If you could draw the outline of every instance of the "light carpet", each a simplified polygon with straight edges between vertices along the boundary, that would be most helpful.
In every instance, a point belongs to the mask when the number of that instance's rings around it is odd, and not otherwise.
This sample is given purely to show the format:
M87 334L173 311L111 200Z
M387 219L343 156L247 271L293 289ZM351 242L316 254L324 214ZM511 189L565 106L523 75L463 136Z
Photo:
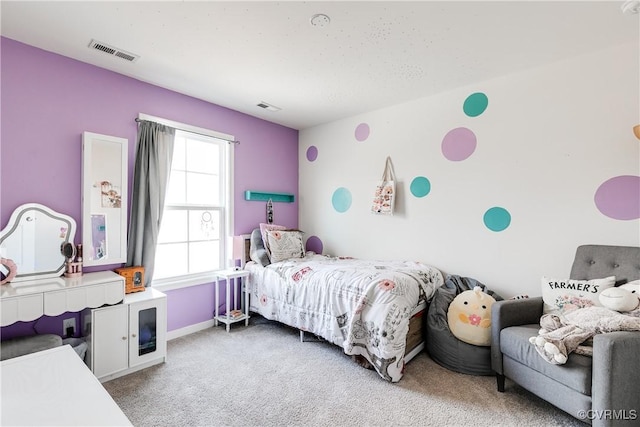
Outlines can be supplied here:
M423 352L406 365L404 377L397 383L386 382L373 371L358 366L338 347L325 342L300 342L298 331L256 316L252 318L249 327L239 324L233 325L229 334L222 325L172 340L168 344L168 362L104 383L107 390L135 426L410 426L586 426L584 424L507 380L506 393L497 393L494 377L472 376L452 372L435 363Z

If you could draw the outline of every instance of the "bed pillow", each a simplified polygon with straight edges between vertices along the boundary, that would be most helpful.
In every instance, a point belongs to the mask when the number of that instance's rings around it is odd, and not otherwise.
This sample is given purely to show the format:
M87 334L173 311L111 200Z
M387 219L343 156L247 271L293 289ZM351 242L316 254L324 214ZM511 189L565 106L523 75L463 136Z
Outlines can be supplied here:
M278 225L263 223L259 224L260 231L265 249L268 257L271 258L271 253L269 245L268 237L267 235L268 231L277 230L285 230L288 228L282 225Z
M600 293L605 289L610 288L615 286L615 276L611 276L606 278L587 280L571 280L573 279L561 280L544 277L542 279L542 293L544 304L543 311L545 314L555 312L563 312L569 310L591 306L602 306L599 300Z
M250 241L250 259L260 265L264 267L268 266L270 264L270 260L266 250L263 242L261 233L259 228L257 228L252 231Z
M271 254L270 257L272 263L282 261L293 258L301 258L305 256L305 252L302 234L302 231L282 230L267 231L267 237L269 244Z

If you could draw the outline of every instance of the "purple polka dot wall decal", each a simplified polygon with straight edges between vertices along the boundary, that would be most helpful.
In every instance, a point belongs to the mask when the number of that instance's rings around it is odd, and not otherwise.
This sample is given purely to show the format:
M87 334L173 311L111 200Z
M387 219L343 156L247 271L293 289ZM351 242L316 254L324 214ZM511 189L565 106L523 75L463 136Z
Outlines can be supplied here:
M476 135L469 129L464 127L459 127L449 131L443 139L441 147L443 155L449 160L454 161L461 161L467 159L475 151L477 143Z
M357 141L362 142L366 140L369 137L370 133L370 128L368 124L366 123L361 123L356 127L355 132L355 137Z
M317 254L322 254L323 250L323 244L321 240L321 239L314 235L309 237L306 242L306 246L305 247L307 251L311 251L316 253Z
M594 199L597 209L604 215L613 219L620 220L634 220L640 218L640 176L626 175L622 175L611 178L600 185L595 194Z
M307 149L306 154L306 156L308 161L312 162L316 160L318 155L318 150L316 146L311 146Z

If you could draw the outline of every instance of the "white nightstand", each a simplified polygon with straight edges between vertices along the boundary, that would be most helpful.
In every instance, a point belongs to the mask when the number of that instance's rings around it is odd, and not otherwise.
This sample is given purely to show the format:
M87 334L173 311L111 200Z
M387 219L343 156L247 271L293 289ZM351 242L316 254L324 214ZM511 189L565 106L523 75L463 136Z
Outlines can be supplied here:
M247 327L249 320L249 288L245 283L241 283L238 279L245 279L249 276L249 272L244 270L223 270L216 272L215 293L215 305L214 326L217 326L219 322L225 323L227 332L229 332L231 324L244 320ZM219 315L219 289L221 280L225 281L226 296L225 300L227 309L224 315ZM233 302L231 295L232 287L234 289ZM240 313L235 315L233 313Z

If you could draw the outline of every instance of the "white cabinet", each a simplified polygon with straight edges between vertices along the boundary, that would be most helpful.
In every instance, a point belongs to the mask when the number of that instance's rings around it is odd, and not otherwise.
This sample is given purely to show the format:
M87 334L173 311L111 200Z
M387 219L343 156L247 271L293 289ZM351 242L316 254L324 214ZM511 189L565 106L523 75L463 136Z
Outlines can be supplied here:
M148 366L155 361L164 361L166 357L166 295L153 289L149 289L143 293L132 294L129 304L129 367ZM152 295L144 295L150 291Z
M88 346L89 347L86 359L87 363L97 378L101 378L124 370L128 368L128 340L129 330L128 311L129 307L123 304L121 305L106 307L102 309L92 310L91 323L93 327L90 335L87 336Z
M84 325L83 330L87 339L88 348L87 363L94 374L99 380L104 381L118 377L152 365L164 362L166 358L166 295L152 288L149 288L143 292L126 295L122 304L84 311L83 317Z

